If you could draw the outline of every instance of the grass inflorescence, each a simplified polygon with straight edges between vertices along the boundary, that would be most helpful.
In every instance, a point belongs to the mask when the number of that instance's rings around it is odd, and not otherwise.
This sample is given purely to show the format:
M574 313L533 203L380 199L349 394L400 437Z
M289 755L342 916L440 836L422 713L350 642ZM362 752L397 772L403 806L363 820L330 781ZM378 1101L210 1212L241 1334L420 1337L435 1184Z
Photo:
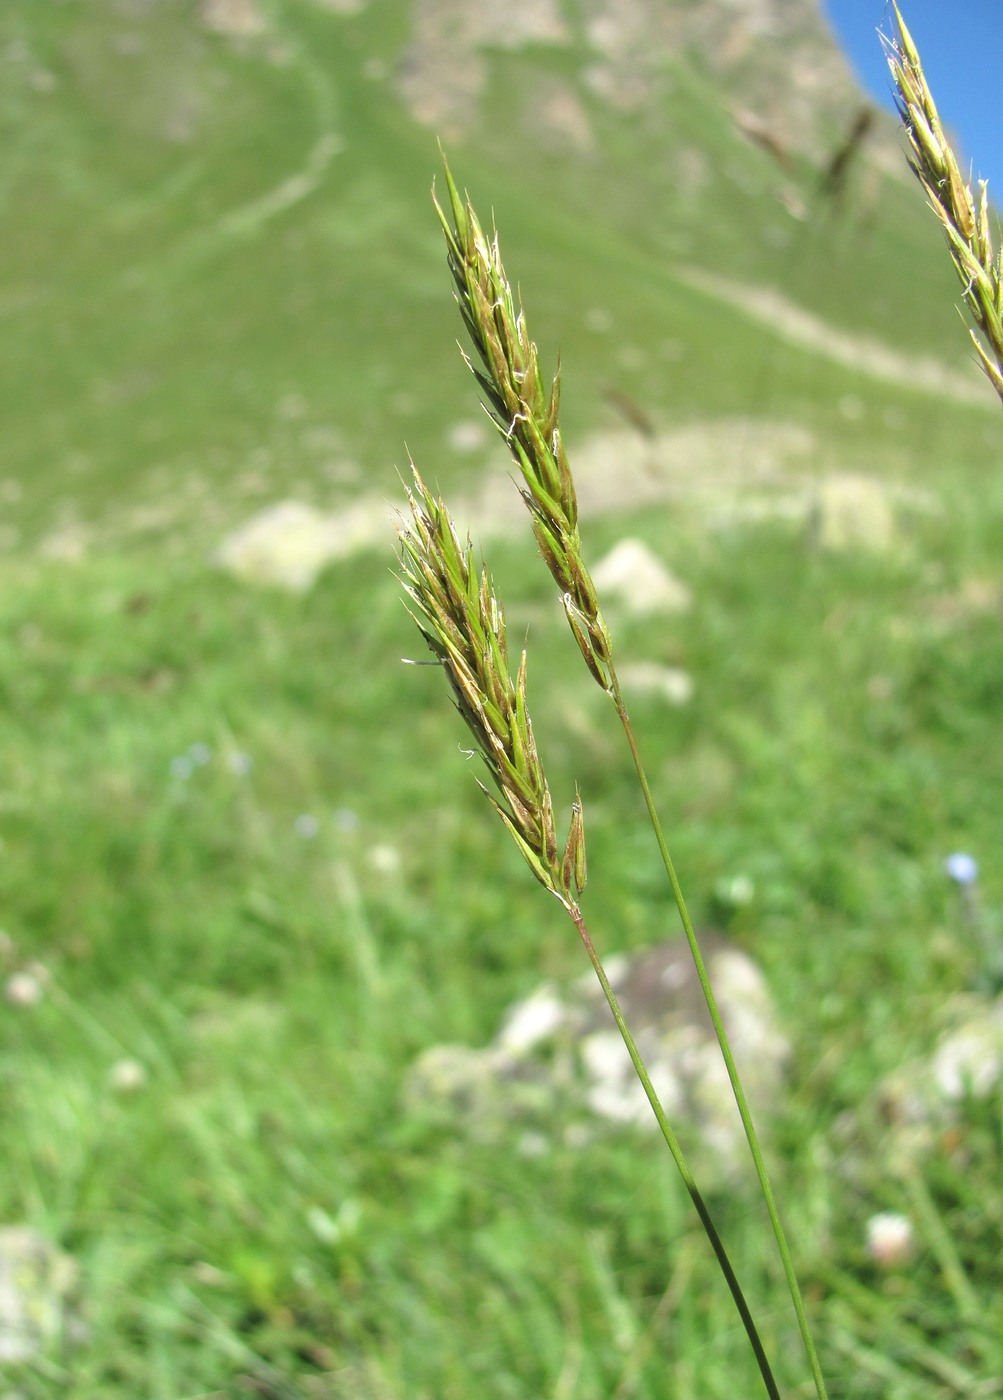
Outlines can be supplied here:
M556 1115L536 1153L484 1145L471 1122L401 1096L417 1057L442 1044L487 1047L511 1007L543 982L573 983L582 957L556 898L544 899L486 809L438 674L397 668L415 637L387 565L386 508L402 439L442 492L477 499L489 454L452 445L472 415L427 190L435 144L403 112L395 88L409 3L75 6L12 0L0 8L6 219L0 559L0 1219L57 1243L77 1267L62 1334L37 1359L0 1362L1 1388L29 1400L256 1395L274 1400L743 1400L762 1389L754 1359L684 1186L664 1167L658 1134L598 1131L586 1150ZM890 1075L931 1053L950 1010L978 984L981 936L1003 928L999 846L1003 419L972 371L988 410L801 343L691 282L690 269L771 288L846 338L968 369L951 296L917 295L945 271L941 234L913 190L875 165L848 187L842 216L804 224L777 200L778 185L810 209L819 171L800 157L783 173L729 124L713 75L675 66L642 122L582 92L596 142L586 159L547 146L536 97L577 84L567 47L494 51L491 129L464 138L464 178L494 201L541 346L560 339L567 383L560 410L591 560L630 534L678 565L695 603L671 621L631 617L613 595L601 597L620 663L639 655L686 668L697 699L677 709L641 695L630 706L697 926L721 926L762 964L796 1055L769 1154L834 1397L843 1400L967 1400L999 1390L1003 1238L1000 1094L958 1102L947 1129L909 1160L924 1189L889 1169L886 1117L866 1113ZM630 769L600 730L607 699L565 644L566 622L528 532L490 538L492 573L506 599L514 686L523 631L531 629L529 694L562 844L578 776L587 802L590 923L620 952L665 936L673 920ZM208 563L226 530L289 496L346 515L373 493L379 541L331 563L307 594L250 587ZM618 388L697 454L663 469L654 439L651 484L672 488L589 515L583 463ZM804 1364L768 1234L745 1186L708 1194L738 1276L765 1308L762 1337L784 1396L805 1394ZM868 473L895 505L896 547L874 558L816 552L787 508L830 472ZM886 1216L911 1223L910 1258L881 1262L870 1250L870 1225ZM978 928L943 872L954 850L978 856ZM264 18L256 38L192 32L209 8ZM753 444L794 429L805 446L764 481ZM319 185L300 179L330 129L344 141ZM521 127L508 78L533 99L534 128ZM740 908L717 895L741 882L752 895ZM503 1141L523 1145L514 1114Z
M899 37L886 41L889 65L896 91L896 101L909 147L909 162L928 197L930 206L941 222L954 265L963 287L963 299L986 343L972 330L971 335L981 367L1003 400L1003 283L1000 254L994 250L991 233L987 182L980 179L978 200L973 195L971 183L963 178L953 149L945 133L916 46L898 8L894 5Z
M550 791L540 763L527 704L525 651L514 683L510 674L504 615L485 567L478 578L469 541L465 547L443 501L432 496L416 469L412 469L414 491L409 493L410 517L399 526L404 587L417 625L448 678L459 714L473 737L500 799L482 787L538 881L558 898L574 922L658 1124L707 1235L738 1310L771 1400L779 1400L779 1391L760 1334L719 1233L653 1085L590 934L578 898L585 886L587 867L582 803L576 794L563 856L559 856Z
M482 368L471 367L485 395L485 404L522 474L524 496L540 552L560 590L569 624L590 672L602 687L612 693L612 641L600 611L596 591L582 557L576 492L559 425L560 375L556 374L548 390L545 386L536 345L529 336L524 310L516 301L502 265L497 234L489 241L470 202L462 200L447 166L445 172L451 220L435 202L446 240L448 261L460 310Z
M464 546L442 499L433 497L415 469L413 492L409 492L410 518L400 524L401 559L405 588L418 626L449 680L458 711L476 743L501 801L484 789L537 879L568 906L573 882L579 893L585 882L585 849L580 803L576 804L564 854L559 852L551 793L538 756L526 695L526 651L522 655L516 679L511 677L504 615L485 567L478 578L469 541Z
M736 1098L778 1248L818 1397L825 1400L826 1388L791 1255L755 1129L676 872L667 847L614 663L612 639L581 549L576 489L559 425L560 373L546 386L523 309L514 296L502 264L497 233L489 240L470 202L462 198L446 166L449 217L436 200L457 298L478 364L467 359L485 396L484 405L517 464L537 546L560 591L568 623L589 671L615 705ZM525 709L525 652L515 688L508 677L500 610L484 572L478 595L468 563L459 572L456 534L442 501L433 502L415 471L422 507L411 501L414 524L401 534L407 591L418 607L417 622L450 678L460 712L475 737L505 804L496 806L538 879L560 898L575 920L652 1106L730 1286L770 1396L780 1393L744 1296L633 1043L570 888L570 872L584 862L584 829L577 797L565 858L559 863L550 794L539 768ZM990 349L972 332L982 367L1003 399L1003 289L989 231L987 191L983 181L978 211L943 133L915 46L896 7L900 41L890 46L890 62L912 154L911 163L943 224L968 305ZM536 798L525 812L513 798L513 775L523 767L522 792ZM464 648L474 660L458 665Z
M613 702L627 742L641 792L734 1093L790 1292L817 1394L825 1400L825 1385L790 1251L743 1086L663 831L613 658L613 645L581 547L576 489L559 426L559 374L547 390L522 306L517 304L502 263L497 233L489 240L470 201L461 197L447 165L445 171L451 218L436 201L460 311L481 366L468 362L485 396L485 406L517 464L537 546L561 594L567 621L589 672ZM475 738L506 805L497 808L538 879L562 900L575 922L662 1133L696 1207L742 1319L768 1394L778 1396L777 1384L744 1293L627 1026L570 887L571 872L586 868L580 797L576 801L564 860L558 864L550 795L531 748L534 776L524 775L524 790L538 795L538 806L521 813L512 789L524 756L512 742L533 741L525 714L525 652L516 689L509 682L503 633L499 633L500 608L484 573L479 594L443 502L432 500L419 475L413 472L421 507L411 498L412 524L402 530L402 553L407 593L419 609L415 619L448 674L461 714ZM524 702L519 716L513 698Z

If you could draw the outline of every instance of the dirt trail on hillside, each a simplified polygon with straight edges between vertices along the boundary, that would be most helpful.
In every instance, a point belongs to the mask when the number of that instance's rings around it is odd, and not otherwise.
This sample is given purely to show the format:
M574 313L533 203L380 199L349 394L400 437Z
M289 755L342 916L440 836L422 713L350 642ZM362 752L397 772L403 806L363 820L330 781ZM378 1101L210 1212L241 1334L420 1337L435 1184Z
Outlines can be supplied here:
M837 329L791 301L775 288L740 283L696 268L679 270L680 281L747 314L784 340L873 378L954 401L982 406L995 412L996 400L973 361L971 373L956 370L929 356L908 356L875 339Z

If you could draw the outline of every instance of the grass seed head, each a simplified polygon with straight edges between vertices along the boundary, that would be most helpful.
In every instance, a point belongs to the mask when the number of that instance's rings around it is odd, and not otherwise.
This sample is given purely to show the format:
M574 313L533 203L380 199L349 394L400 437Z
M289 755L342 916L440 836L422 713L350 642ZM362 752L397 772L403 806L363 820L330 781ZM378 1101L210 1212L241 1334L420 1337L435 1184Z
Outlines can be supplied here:
M413 466L413 489L408 492L410 517L401 517L398 526L402 580L412 616L449 680L455 703L488 770L495 791L481 785L537 879L566 905L572 904L572 890L583 888L585 867L584 832L580 799L576 799L564 855L560 855L550 791L538 754L527 702L527 670L525 650L514 680L509 665L504 613L486 568L477 573L469 539L463 544L443 500L432 495Z
M462 198L445 164L448 214L436 198L435 205L445 236L448 261L460 310L480 365L467 359L483 392L487 408L519 468L523 483L522 494L529 510L540 551L562 595L571 628L592 675L606 691L612 690L611 641L600 612L597 595L581 555L576 492L559 425L560 367L547 389L540 368L537 346L530 337L523 308L514 295L502 264L497 233L489 241L469 200Z
M943 227L954 264L963 288L963 299L986 343L973 330L971 334L981 366L1003 401L1003 289L999 256L995 256L989 226L987 188L981 181L978 208L969 183L964 180L952 148L944 132L935 103L924 74L918 50L897 6L893 4L898 31L897 37L885 40L888 62L896 90L896 102L909 147L909 162Z

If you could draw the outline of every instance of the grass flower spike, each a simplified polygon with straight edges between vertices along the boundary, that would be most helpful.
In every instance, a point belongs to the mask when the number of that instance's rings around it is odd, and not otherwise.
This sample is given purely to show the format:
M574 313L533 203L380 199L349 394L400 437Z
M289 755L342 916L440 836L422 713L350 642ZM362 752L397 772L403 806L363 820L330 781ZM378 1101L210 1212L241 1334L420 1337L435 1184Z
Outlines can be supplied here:
M514 681L510 672L503 612L486 569L475 570L470 543L462 544L443 500L433 497L413 466L413 490L408 492L410 519L402 517L399 526L401 568L410 610L429 647L448 677L457 707L490 774L497 796L480 784L539 882L558 898L574 922L655 1117L712 1246L752 1346L770 1400L781 1399L757 1328L727 1253L662 1106L593 943L578 901L586 879L585 835L581 800L576 792L566 845L559 855L551 795L536 749L526 698L526 657L524 652Z
M522 495L528 507L540 552L561 592L567 618L588 669L613 702L629 748L647 811L730 1081L777 1244L819 1400L826 1400L825 1386L789 1248L746 1097L699 944L666 843L614 663L612 642L581 550L576 493L559 426L559 375L547 390L540 369L537 347L529 336L523 309L516 301L502 265L497 235L489 241L469 200L461 197L446 165L445 174L451 217L435 202L446 240L447 256L461 312L481 367L467 360L485 396L485 405L513 455L523 480Z
M897 6L893 6L898 28L898 40L885 40L889 65L896 89L896 102L910 148L909 161L943 227L954 264L963 287L963 300L987 343L988 350L974 330L971 334L981 366L1003 401L1003 283L1000 254L994 252L989 226L987 183L980 180L977 207L970 184L962 178L954 152L944 133L915 45Z
M523 308L516 303L501 261L497 235L489 242L470 202L462 199L446 166L445 175L452 219L435 202L446 240L449 265L463 319L483 367L479 369L467 359L485 395L485 404L520 469L524 484L523 491L540 551L562 594L565 613L588 668L602 688L612 693L612 641L600 612L596 590L582 560L577 499L558 424L560 381L558 372L548 390L544 384L535 343L529 337Z
M511 677L503 612L486 569L476 574L470 543L462 544L444 502L433 497L413 467L414 491L407 494L412 517L400 524L401 558L405 587L415 620L449 680L458 709L490 773L498 797L481 785L539 881L569 908L572 889L580 893L585 881L584 828L580 801L576 799L566 849L559 855L551 795L539 760L526 701L526 655L523 651L516 679Z

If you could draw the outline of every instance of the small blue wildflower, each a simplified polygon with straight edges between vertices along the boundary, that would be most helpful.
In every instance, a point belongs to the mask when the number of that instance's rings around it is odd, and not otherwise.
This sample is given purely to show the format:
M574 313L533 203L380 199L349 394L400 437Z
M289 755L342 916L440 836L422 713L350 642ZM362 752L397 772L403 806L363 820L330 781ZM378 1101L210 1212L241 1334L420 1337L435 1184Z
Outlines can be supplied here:
M173 757L170 763L170 774L172 778L183 781L191 777L194 765L188 754Z
M208 745L203 742L196 742L189 747L188 755L193 765L200 767L207 765L210 761L211 757L211 751Z
M950 879L962 886L969 886L974 884L978 877L978 866L976 860L969 854L962 852L957 852L950 855L945 862L945 869Z

